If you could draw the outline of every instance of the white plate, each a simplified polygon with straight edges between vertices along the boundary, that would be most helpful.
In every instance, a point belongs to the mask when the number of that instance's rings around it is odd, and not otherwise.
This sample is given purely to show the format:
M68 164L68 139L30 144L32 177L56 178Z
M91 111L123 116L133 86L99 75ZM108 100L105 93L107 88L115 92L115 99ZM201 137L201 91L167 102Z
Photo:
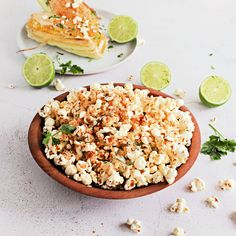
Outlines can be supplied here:
M78 65L84 69L84 75L98 73L106 71L111 69L127 60L135 51L137 47L137 39L125 44L116 44L112 42L108 45L113 45L113 48L107 49L106 53L102 59L94 60L87 58L80 57L76 55L74 55L56 47L49 46L45 46L30 51L26 51L22 52L26 58L36 53L45 53L53 59L55 66L56 71L61 71L59 65L61 63L65 63L71 60L73 65L74 64ZM26 31L24 26L19 33L17 41L19 49L23 49L30 48L34 47L38 45L38 43L28 38ZM106 11L96 9L97 14L101 17L101 27L106 34L106 30L109 23L112 18L117 15ZM58 57L60 58L60 63L57 61ZM61 52L64 55L60 55Z

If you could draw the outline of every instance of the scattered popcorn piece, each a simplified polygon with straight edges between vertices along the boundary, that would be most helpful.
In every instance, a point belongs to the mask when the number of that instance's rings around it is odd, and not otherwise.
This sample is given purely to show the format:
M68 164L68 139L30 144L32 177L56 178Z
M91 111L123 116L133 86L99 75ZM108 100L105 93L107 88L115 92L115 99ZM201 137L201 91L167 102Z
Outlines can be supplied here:
M130 228L133 232L138 233L142 232L141 231L142 225L141 226L141 221L132 219L128 219L126 223Z
M143 46L145 44L145 40L140 38L139 40L138 38L138 45Z
M186 93L184 90L180 89L175 89L174 91L174 95L181 99L183 99L185 97Z
M130 81L134 79L134 76L133 75L129 75L128 77L128 81Z
M235 188L235 183L234 179L226 179L224 180L220 180L219 183L219 187L223 190L230 190Z
M9 89L13 89L16 88L16 85L14 84L10 84L7 86Z
M217 197L215 196L211 196L213 197L208 197L205 202L206 202L207 206L211 208L218 208L219 206L219 201Z
M202 179L198 178L195 178L191 183L190 181L189 188L192 192L197 192L202 191L206 189L205 183Z
M177 200L176 198L176 202L168 209L172 212L177 213L187 213L189 212L189 208L186 205L186 200L182 198L178 198Z
M174 229L171 235L172 236L184 236L185 234L185 232L183 228L178 227L174 228Z
M60 79L56 79L53 83L54 86L57 91L61 91L65 90L65 87Z

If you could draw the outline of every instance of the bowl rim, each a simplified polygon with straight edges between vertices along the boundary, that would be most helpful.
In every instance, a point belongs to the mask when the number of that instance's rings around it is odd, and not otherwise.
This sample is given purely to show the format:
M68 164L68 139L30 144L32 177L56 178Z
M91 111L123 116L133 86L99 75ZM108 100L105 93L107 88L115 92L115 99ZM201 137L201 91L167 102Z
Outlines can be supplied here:
M42 130L43 118L37 113L34 117L30 125L28 133L28 143L30 151L34 159L43 171L47 173L48 175L61 184L73 190L89 196L100 198L111 199L126 199L135 198L151 194L152 193L157 192L168 187L172 185L182 178L191 168L195 162L197 158L200 151L201 143L201 136L199 126L194 116L188 108L183 105L179 110L185 111L189 111L193 122L195 126L195 130L194 130L191 144L189 148L189 157L185 164L182 164L178 169L178 174L172 184L169 184L166 182L156 184L152 184L144 187L137 188L130 190L107 190L99 188L93 187L89 187L70 178L57 169L55 165L51 161L47 159L42 149L43 147L41 143L42 139ZM134 89L149 90L150 94L148 95L158 96L173 98L169 95L162 92L139 85L133 84ZM54 98L56 100L61 101L65 100L69 92L66 92ZM121 86L123 87L126 83L114 83L114 86ZM90 89L90 86L82 86L85 88ZM104 83L103 85L108 83Z

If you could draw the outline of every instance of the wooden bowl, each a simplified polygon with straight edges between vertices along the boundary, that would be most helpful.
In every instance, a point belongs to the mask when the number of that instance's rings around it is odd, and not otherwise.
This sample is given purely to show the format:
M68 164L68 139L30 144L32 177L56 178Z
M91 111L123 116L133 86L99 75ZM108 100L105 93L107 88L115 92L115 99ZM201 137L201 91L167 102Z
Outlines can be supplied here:
M94 187L88 187L81 183L77 182L73 179L69 178L62 172L50 161L45 156L42 144L42 138L43 118L36 114L30 126L28 134L28 139L29 147L33 157L40 167L50 176L56 181L73 190L87 195L100 198L113 199L126 199L139 197L147 195L161 190L170 186L171 185L165 182L151 185L145 187L137 188L128 191L124 190L106 190ZM193 122L195 126L195 130L193 134L191 146L189 148L189 157L186 163L182 165L178 168L178 174L176 178L174 183L184 176L190 169L193 165L197 158L200 150L201 143L201 139L199 127L197 122L195 118L191 112L190 112ZM170 96L164 93L155 90L149 89L151 95L156 96L161 96L165 98ZM62 101L66 99L68 92L66 92L55 98L57 100ZM134 85L134 88L143 89L147 89L145 86ZM184 106L180 108L183 111L190 111ZM121 83L118 83L114 86L125 86ZM89 89L89 85L85 87Z

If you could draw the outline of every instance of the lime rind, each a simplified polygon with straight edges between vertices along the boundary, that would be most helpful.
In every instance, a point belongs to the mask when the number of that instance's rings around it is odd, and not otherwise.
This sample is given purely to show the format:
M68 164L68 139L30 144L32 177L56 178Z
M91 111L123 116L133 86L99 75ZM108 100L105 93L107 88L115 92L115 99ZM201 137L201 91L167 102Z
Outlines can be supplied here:
M209 76L204 80L200 86L199 91L199 97L202 103L206 106L212 108L220 106L226 103L229 99L232 93L231 88L227 80L226 80L219 76Z
M114 17L110 22L108 28L108 33L111 39L116 42L119 43L125 43L129 42L133 40L137 37L138 31L138 25L137 23L132 17L123 15L121 15Z
M141 70L140 77L141 75L141 81L146 87L158 90L162 90L164 89L170 84L171 80L171 73L168 67L163 63L157 61L153 61L144 65L142 69Z
M38 88L46 87L47 86L51 84L55 77L55 71L54 64L50 58L47 55L43 54L34 54L26 60L23 66L23 75L27 83L33 87Z

